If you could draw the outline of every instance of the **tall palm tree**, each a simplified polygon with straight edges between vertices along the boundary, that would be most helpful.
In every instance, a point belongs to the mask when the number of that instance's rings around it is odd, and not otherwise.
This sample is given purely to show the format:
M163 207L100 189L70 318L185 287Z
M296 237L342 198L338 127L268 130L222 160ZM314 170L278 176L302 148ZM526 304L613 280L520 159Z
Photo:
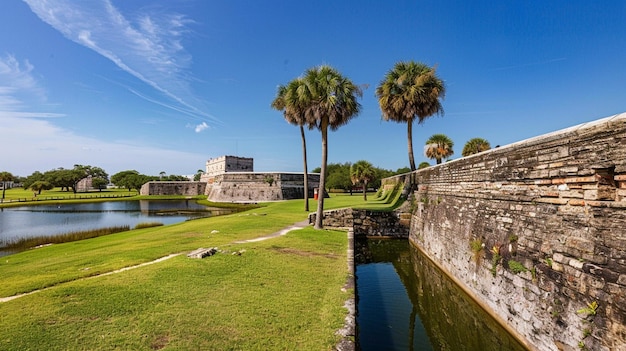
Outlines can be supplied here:
M462 156L467 156L485 151L490 149L490 143L486 139L480 138L472 138L466 142L462 151Z
M10 172L4 171L0 173L0 181L2 184L2 196L0 200L4 201L5 197L6 188L9 182L13 181L15 178Z
M304 171L303 175L304 189L304 210L308 212L309 208L308 179L308 171L306 145L306 140L304 130L305 124L311 129L316 126L315 121L306 121L303 107L309 102L304 99L307 97L299 95L299 91L303 91L301 87L304 83L300 77L291 81L285 86L280 85L277 90L276 98L272 101L271 106L275 109L283 112L283 116L288 123L299 126L302 141L303 159Z
M319 186L319 195L315 226L316 230L322 228L325 187L325 180L328 151L328 129L335 130L347 123L360 112L361 107L356 98L362 96L362 90L350 80L342 75L335 69L327 65L323 65L307 70L302 79L304 84L300 85L298 92L302 105L300 105L304 113L304 117L307 123L315 121L315 126L321 131L322 139L322 159Z
M443 81L436 76L435 69L424 64L410 61L396 63L393 69L389 71L376 89L376 93L382 113L384 119L407 124L408 153L411 171L416 170L413 152L412 135L412 126L415 119L421 124L427 118L435 114L443 115L443 108L440 100L445 96L445 89Z
M425 150L425 156L431 159L435 159L437 164L440 164L443 158L448 158L454 153L452 147L453 149L454 144L452 140L444 134L434 134L426 141Z
M368 183L375 179L375 171L373 166L369 161L361 160L351 165L350 170L350 177L353 184L363 184L363 195L364 201L367 201L367 197L366 192Z

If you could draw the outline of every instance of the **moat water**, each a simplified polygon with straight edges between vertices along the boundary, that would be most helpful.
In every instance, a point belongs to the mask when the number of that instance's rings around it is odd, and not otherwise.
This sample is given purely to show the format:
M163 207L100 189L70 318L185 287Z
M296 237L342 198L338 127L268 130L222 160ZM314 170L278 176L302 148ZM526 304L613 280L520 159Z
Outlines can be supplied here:
M406 240L371 240L357 240L355 250L357 304L358 346L361 351L429 350L464 351L522 351L526 349L429 260Z

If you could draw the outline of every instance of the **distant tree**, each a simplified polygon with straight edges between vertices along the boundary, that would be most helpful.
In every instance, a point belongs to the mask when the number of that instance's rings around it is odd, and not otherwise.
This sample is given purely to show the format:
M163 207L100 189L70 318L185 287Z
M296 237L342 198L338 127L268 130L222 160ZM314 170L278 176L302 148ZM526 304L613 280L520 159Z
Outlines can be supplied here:
M302 78L304 82L300 87L299 95L304 103L299 107L304 114L304 119L311 122L320 130L322 137L322 157L319 187L319 195L314 229L323 229L322 221L323 217L325 180L328 154L328 129L335 130L347 123L360 112L361 107L356 98L362 96L362 90L350 80L342 75L335 68L325 65L307 70Z
M181 175L170 175L160 180L167 181L189 181L189 178L185 176Z
M422 162L418 165L418 169L422 169L430 167L430 164L427 162Z
M2 182L2 201L3 199L4 201L5 197L6 188L9 182L13 181L15 179L14 175L9 172L5 171L1 171L3 172L0 172L0 182Z
M204 171L200 169L199 169L194 176L193 180L196 181L200 181L201 177L204 173Z
M159 180L163 180L163 177L165 177L166 173L167 172L161 171L159 174Z
M75 194L77 191L77 185L79 181L87 177L91 176L93 182L93 179L100 178L108 183L108 175L102 168L88 165L82 165L76 164L73 169L68 169L60 168L48 171L43 174L43 180L47 181L55 186L67 191L71 188Z
M35 171L30 175L25 178L22 182L22 187L25 189L29 189L32 184L37 181L44 181L44 174L38 171Z
M139 174L139 172L135 170L127 170L116 173L111 177L111 181L115 186L126 188L130 191L137 188L137 183L141 180L145 179L146 176ZM139 187L139 190L141 187L142 183Z
M466 142L462 151L462 156L467 156L485 151L490 149L490 143L486 139L480 138L472 138Z
M92 187L98 189L101 193L102 189L105 189L108 183L108 180L102 178L96 177L98 178L92 178Z
M376 89L376 93L382 113L384 119L407 124L408 153L411 171L416 170L413 152L412 135L412 126L415 119L421 124L427 118L435 114L443 115L443 108L440 101L445 95L445 89L443 81L436 76L435 69L424 64L410 61L406 62L398 62L386 75L384 79Z
M351 190L352 184L350 177L350 168L351 164L347 162L343 164L339 163L332 163L327 165L326 180L326 188L330 190L330 189L334 189Z
M435 159L437 164L441 163L442 159L450 157L453 153L453 148L454 144L452 140L444 134L434 134L426 141L425 152L426 157L431 159Z
M404 174L412 172L410 171L412 170L408 167L401 167L403 168L399 168L394 172L396 175L400 174ZM419 166L418 167L419 169Z
M364 160L360 160L353 164L350 169L350 177L353 184L361 184L363 188L363 195L364 201L367 201L367 192L368 183L375 179L375 170L372 164Z
M32 192L37 192L37 195L40 195L42 190L50 190L54 188L54 185L46 181L36 181L29 185L29 188L34 191Z

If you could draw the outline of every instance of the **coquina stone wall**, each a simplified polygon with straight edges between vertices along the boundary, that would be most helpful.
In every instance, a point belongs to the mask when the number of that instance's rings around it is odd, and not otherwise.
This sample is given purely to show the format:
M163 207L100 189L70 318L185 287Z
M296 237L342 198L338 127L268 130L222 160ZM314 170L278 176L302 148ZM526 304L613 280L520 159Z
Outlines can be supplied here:
M303 173L281 173L273 172L269 173L245 172L231 172L218 175L211 179L205 193L210 201L221 202L262 202L304 198ZM314 189L319 186L319 174L313 173L308 175L308 186L309 196L312 200L314 193Z
M151 181L143 185L140 190L140 195L176 195L195 196L204 194L207 183L203 182L179 181Z
M383 237L408 238L409 232L411 215L408 213L403 213L398 211L386 212L346 208L347 209L330 210L324 212L323 225L326 228L342 228L353 229L354 237ZM315 223L316 213L309 214L309 224Z
M415 190L411 202L411 221L410 240L533 350L626 350L626 113L624 113L421 170L404 176L387 179L386 184L401 181L413 184Z

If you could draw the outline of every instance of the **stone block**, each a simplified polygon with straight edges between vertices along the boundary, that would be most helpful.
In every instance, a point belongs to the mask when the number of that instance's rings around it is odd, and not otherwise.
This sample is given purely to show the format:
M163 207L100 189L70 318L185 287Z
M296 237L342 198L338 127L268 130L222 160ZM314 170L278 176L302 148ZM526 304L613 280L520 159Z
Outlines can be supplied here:
M569 261L569 258L560 253L555 253L552 258L552 261L555 262L561 263L565 263Z
M568 261L568 265L577 269L582 270L584 264L583 262L576 259L571 259Z
M568 247L574 248L582 252L593 253L594 251L594 247L595 247L593 242L589 240L577 237L568 237L566 240L566 244L564 244Z
M187 254L187 257L192 258L201 259L210 256L214 255L219 250L215 247L211 248L199 248Z

